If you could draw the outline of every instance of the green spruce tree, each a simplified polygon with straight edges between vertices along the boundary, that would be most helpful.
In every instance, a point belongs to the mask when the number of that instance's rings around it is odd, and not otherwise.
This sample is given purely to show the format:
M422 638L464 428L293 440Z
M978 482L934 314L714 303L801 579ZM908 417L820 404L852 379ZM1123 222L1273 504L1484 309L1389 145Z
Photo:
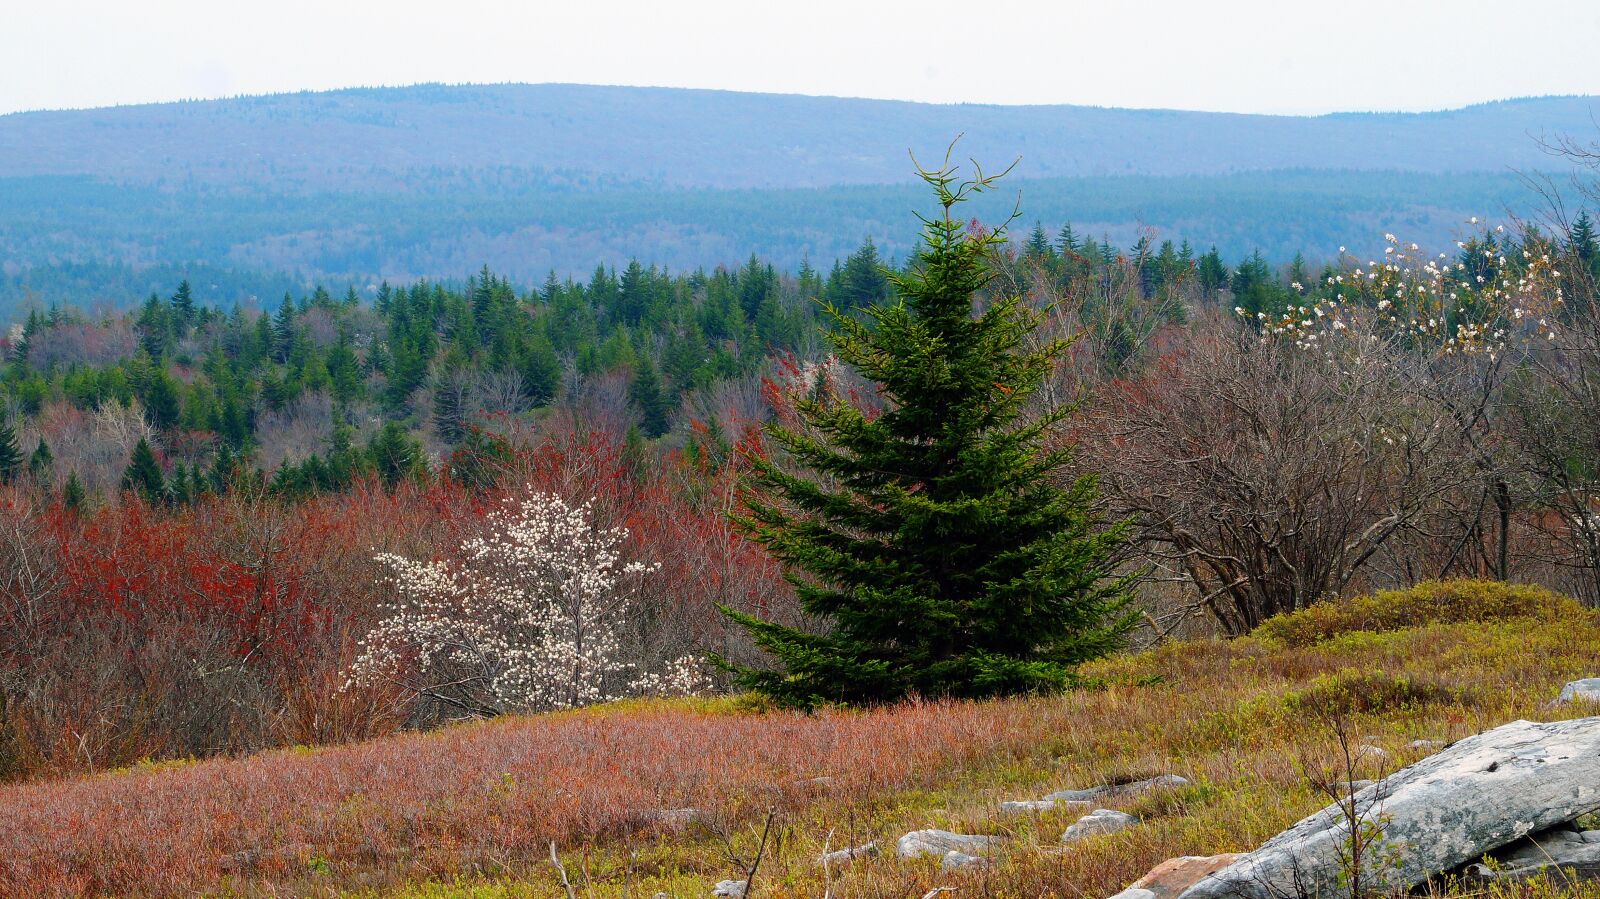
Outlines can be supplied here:
M36 483L45 483L50 480L54 462L54 457L46 442L41 438L29 458L28 467L30 475Z
M133 450L129 465L124 474L121 483L121 490L137 494L153 505L165 502L168 497L165 480L159 464L147 440L142 437Z
M86 510L88 502L87 494L75 471L71 471L61 491L60 498L62 507L67 510L76 512Z
M787 705L894 700L908 695L973 697L1059 689L1073 682L1075 665L1116 649L1134 618L1128 607L1133 575L1119 572L1126 525L1105 523L1095 512L1096 483L1088 476L1057 486L1069 451L1045 447L1070 409L1029 415L1030 400L1067 347L1063 341L1029 348L1041 316L1013 296L986 296L992 257L1004 233L974 234L951 213L954 206L994 183L980 172L962 184L948 160L938 170L918 172L937 194L942 214L924 221L923 247L904 273L893 276L896 301L866 309L864 320L832 307L829 340L838 357L878 385L887 407L873 416L825 390L798 405L805 429L771 428L770 434L804 472L789 471L774 461L753 459L761 494L751 495L741 526L786 566L805 611L831 625L822 633L793 628L724 608L780 666L773 670L733 667L740 683Z
M23 457L20 451L15 431L8 423L0 420L0 483L7 484L13 483L23 464Z
M641 415L640 426L647 437L656 438L665 434L669 428L669 405L662 389L660 378L648 357L642 357L636 368L629 389L630 399Z

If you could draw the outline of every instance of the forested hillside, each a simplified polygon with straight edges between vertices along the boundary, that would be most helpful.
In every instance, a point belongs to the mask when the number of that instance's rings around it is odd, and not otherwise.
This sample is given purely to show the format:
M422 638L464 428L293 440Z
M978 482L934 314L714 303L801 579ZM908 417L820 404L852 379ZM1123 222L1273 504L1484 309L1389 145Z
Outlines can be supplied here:
M358 89L74 111L33 112L0 117L0 172L8 176L77 174L170 187L203 183L228 189L337 190L394 188L418 177L445 182L462 173L502 172L526 183L530 170L555 187L590 188L611 183L722 188L788 187L907 182L906 148L935 153L957 133L969 133L968 152L983 160L1022 154L1019 176L1200 175L1293 168L1451 172L1537 168L1547 161L1529 136L1586 131L1590 126L1591 97L1541 98L1490 103L1447 112L1276 116L1065 106L943 105L876 100L675 89L543 84Z
M1441 113L1280 117L1064 107L945 106L879 101L631 88L510 85L381 89L0 116L0 314L60 302L118 305L186 278L228 303L331 283L352 284L370 301L380 280L465 279L485 264L522 287L643 256L676 272L738 263L753 252L789 271L843 257L870 236L891 260L910 252L898 220L917 198L905 177L907 149L933 155L964 130L967 149L983 158L1022 157L1009 188L1021 193L1029 219L1078 222L1082 230L1129 247L1146 229L1238 258L1258 249L1275 258L1331 259L1339 245L1398 226L1428 242L1449 242L1467 216L1536 213L1540 199L1518 173L1561 168L1538 141L1592 131L1587 97L1512 101ZM1015 197L990 196L970 210L988 221L1008 213Z

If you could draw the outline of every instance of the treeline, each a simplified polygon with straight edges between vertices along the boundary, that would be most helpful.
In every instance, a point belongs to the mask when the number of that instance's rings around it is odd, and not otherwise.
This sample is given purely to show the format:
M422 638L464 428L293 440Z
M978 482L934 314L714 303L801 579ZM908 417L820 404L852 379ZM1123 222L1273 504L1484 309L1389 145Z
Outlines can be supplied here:
M882 302L892 295L885 261L870 240L823 272L804 264L791 274L753 256L740 267L679 273L633 261L619 271L600 265L587 280L548 278L534 289L520 289L486 267L459 289L427 280L403 286L380 285L369 303L352 286L340 295L321 288L265 310L205 303L186 279L169 296L152 295L127 314L56 306L31 312L3 343L7 361L0 378L10 414L0 441L0 479L27 478L75 505L133 489L151 503L186 503L245 484L287 497L342 490L369 474L388 484L452 471L464 478L511 421L536 417L554 403L589 404L639 444L686 428L697 407L727 385L752 383L774 356L815 356L821 303L848 310ZM1016 250L1017 273L1029 266L1058 293L1084 297L1098 335L1132 353L1132 318L1182 321L1188 300L1211 302L1228 288L1258 304L1289 288L1257 253L1231 269L1214 248L1198 254L1186 243L1142 238L1124 250L1103 237L1079 237L1069 224L1050 235L1041 227Z

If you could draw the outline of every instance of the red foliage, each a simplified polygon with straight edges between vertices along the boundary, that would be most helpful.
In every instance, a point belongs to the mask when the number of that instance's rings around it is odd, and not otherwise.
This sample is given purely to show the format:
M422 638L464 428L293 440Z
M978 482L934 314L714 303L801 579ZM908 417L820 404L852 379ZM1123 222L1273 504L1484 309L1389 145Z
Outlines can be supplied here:
M10 896L189 895L229 878L235 887L271 895L300 894L312 859L324 862L322 885L376 885L538 860L553 840L562 844L652 830L665 810L695 807L714 820L736 821L750 808L794 808L820 797L808 779L828 774L827 794L866 800L883 791L936 784L944 773L985 752L1023 748L1072 721L1068 713L1023 715L1013 704L911 704L859 713L731 715L660 706L629 710L605 709L502 721L301 754L283 751L240 760L214 760L172 769L0 788L0 894Z

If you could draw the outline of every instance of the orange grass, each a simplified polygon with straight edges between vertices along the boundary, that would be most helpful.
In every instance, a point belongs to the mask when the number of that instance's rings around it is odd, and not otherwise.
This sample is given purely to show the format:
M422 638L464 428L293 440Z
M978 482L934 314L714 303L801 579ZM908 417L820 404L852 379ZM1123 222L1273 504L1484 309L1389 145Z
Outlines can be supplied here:
M965 877L940 876L934 866L883 860L855 864L834 886L834 896L916 896L934 884L966 883L974 895L1107 896L1167 856L1245 849L1323 803L1313 784L1330 757L1328 733L1307 716L1333 702L1404 764L1411 738L1451 739L1513 719L1582 714L1545 706L1564 680L1594 672L1600 629L1593 614L1558 604L1538 618L1434 625L1381 635L1356 631L1293 647L1269 638L1175 645L1091 667L1107 686L1058 696L984 703L915 703L858 712L757 712L730 702L639 703L469 725L310 752L293 750L0 788L0 896L332 895L351 888L385 890L454 879L517 885L491 895L554 895L546 854L551 840L570 853L593 853L597 891L618 895L625 847L643 849L632 888L637 896L689 878L705 886L736 873L705 825L674 829L655 816L660 811L694 806L712 826L740 830L776 807L783 837L767 863L765 898L823 895L813 858L832 828L832 846L934 825L1011 836L999 865ZM1124 802L1145 824L1062 852L1053 843L1065 819L998 816L997 803L1115 776L1181 772L1197 784L1186 790Z

